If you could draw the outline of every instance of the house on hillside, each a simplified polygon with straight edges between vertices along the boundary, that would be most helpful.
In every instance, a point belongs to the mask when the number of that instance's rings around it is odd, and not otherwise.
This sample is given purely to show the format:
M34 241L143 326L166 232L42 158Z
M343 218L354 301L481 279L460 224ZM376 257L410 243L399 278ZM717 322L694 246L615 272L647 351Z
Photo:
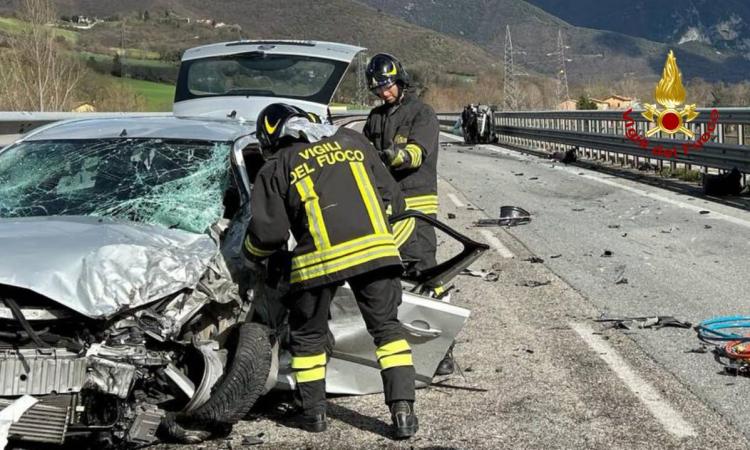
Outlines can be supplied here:
M611 109L609 103L604 100L594 98L590 98L590 102L591 101L596 104L597 109L600 110L607 110Z
M635 99L628 97L613 94L607 97L602 100L603 102L607 103L608 107L607 109L627 109L633 107L635 102Z
M568 99L559 104L557 108L559 110L576 110L577 108L577 104L576 100Z

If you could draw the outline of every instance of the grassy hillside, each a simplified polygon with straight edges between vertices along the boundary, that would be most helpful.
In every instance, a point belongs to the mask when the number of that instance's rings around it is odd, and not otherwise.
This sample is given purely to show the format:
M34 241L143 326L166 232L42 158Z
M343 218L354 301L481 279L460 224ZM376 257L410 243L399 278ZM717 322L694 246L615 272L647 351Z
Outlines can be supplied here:
M138 95L143 97L146 106L145 111L162 112L172 110L172 106L175 90L174 85L157 83L126 78L113 78L112 82L116 83L121 82Z

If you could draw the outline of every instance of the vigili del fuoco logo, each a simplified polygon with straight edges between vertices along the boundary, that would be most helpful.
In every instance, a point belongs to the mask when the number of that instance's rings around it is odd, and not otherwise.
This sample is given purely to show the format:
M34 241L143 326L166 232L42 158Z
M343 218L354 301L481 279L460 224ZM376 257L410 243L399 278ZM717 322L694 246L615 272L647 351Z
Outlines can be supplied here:
M622 113L626 129L625 133L627 138L655 156L676 157L677 153L677 147L666 148L661 144L651 147L647 138L659 132L674 135L679 133L690 139L695 139L695 134L685 126L699 116L695 104L687 104L680 108L685 101L686 92L682 82L682 75L678 67L674 53L670 50L665 63L661 79L655 90L655 98L658 105L644 104L645 111L641 113L653 126L645 132L645 136L639 134L635 127L635 121L631 116L632 108ZM680 143L684 155L688 155L690 150L699 150L713 137L719 117L718 109L712 109L705 132L693 141ZM658 109L660 104L664 109Z

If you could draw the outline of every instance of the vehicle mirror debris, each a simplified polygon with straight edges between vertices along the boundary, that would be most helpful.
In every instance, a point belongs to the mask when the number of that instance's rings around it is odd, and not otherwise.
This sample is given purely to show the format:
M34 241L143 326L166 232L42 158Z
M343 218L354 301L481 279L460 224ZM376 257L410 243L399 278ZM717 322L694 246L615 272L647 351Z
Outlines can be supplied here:
M531 214L522 208L515 206L502 206L500 210L500 215L499 219L481 219L475 222L474 221L474 226L480 227L499 226L506 226L510 227L529 223L531 220Z

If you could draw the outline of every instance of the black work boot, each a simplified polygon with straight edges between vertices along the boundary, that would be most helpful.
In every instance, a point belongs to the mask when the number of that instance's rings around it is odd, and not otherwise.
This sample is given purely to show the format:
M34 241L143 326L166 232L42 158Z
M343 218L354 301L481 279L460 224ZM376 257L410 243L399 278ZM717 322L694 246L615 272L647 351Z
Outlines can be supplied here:
M284 425L304 430L305 431L313 433L318 433L326 431L327 425L326 414L323 412L309 413L301 412L296 414L284 421Z
M414 411L413 402L409 401L401 400L390 403L390 408L393 425L394 439L405 439L415 435L418 430L418 420Z
M451 344L444 358L440 362L437 368L436 367L435 375L443 376L452 374L454 371L455 365L452 352L454 344Z

